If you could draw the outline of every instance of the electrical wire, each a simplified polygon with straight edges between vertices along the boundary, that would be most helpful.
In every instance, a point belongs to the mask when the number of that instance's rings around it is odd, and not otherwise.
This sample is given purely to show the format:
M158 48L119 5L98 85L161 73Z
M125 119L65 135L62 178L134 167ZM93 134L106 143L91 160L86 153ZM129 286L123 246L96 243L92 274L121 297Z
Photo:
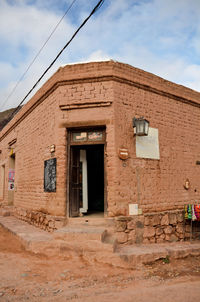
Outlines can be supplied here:
M3 103L1 107L1 111L5 105L10 98L13 94L20 83L24 78L26 74L33 64L37 58L52 36L60 24L71 8L77 0L73 0L67 9L62 17L54 28L50 35L49 35L47 39L42 46L33 59L27 68L18 81L12 90Z
M26 99L34 89L39 83L44 76L54 64L62 53L72 41L80 30L86 23L90 18L102 5L104 1L105 0L100 0L97 4L93 9L89 15L78 28L74 33L70 39L61 50L57 55L55 58L48 67L43 73L37 81L33 86L22 100L17 107L11 114L10 119L14 118L13 117L19 110Z

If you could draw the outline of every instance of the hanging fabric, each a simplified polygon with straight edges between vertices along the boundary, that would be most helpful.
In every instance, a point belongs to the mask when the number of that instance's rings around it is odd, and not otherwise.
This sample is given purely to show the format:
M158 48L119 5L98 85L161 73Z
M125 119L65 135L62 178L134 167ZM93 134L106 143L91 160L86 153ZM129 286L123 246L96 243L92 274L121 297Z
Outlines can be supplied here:
M189 205L184 205L184 216L186 220L199 221L200 221L200 203L199 205L187 204Z
M200 205L194 205L194 207L195 215L198 221L200 221Z
M196 206L192 205L192 221L196 221L197 219L195 212L195 207Z
M187 209L188 213L188 219L192 219L192 205L188 205Z

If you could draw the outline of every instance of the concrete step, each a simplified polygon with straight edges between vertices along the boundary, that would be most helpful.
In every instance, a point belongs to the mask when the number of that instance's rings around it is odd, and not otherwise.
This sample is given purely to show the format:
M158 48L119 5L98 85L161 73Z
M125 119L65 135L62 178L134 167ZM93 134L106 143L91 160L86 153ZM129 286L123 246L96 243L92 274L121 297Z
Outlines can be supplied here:
M74 251L78 253L91 252L96 252L94 253L100 252L104 252L113 253L113 246L109 244L106 244L98 240L94 240L78 241L73 241L57 240L58 243L59 241L60 251L61 253L65 253L67 251Z
M95 226L110 227L114 226L114 220L113 218L97 217L97 218L94 216L86 215L82 217L80 217L68 218L67 223L67 224L71 226L72 225L76 225L91 226Z
M49 233L35 227L31 225L12 216L10 216L4 217L0 216L0 225L14 236L16 236L23 246L25 250L35 253L39 253L44 254L48 256L56 255L59 251L59 247L55 242L53 238L52 234Z
M0 225L17 237L27 251L43 254L47 256L62 256L75 254L82 257L89 262L97 262L124 268L131 269L137 267L138 265L151 263L161 259L170 258L168 259L175 258L176 259L191 256L200 256L200 241L167 243L163 244L144 244L128 246L115 246L114 235L112 230L94 226L89 226L85 227L77 225L73 227L64 228L55 232L56 234L48 233L35 227L12 216L4 217L0 216Z
M106 230L104 227L94 226L87 226L76 224L74 225L69 225L60 229L56 230L53 235L54 239L63 240L67 241L67 242L71 241L84 242L82 241L92 240L96 240L103 241L106 234Z
M157 244L146 244L118 247L116 250L117 253L122 260L130 264L131 267L135 267L138 263L143 264L147 264L152 263L160 259L179 259L184 258L190 256L200 256L200 241L195 242L185 242Z

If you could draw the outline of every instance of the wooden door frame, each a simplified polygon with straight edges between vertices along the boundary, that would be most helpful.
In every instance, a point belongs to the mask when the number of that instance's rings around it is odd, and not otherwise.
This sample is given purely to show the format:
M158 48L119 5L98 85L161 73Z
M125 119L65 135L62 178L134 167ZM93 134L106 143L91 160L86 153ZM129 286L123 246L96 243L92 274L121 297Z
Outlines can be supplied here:
M106 128L105 126L97 127L93 127L89 126L91 127L86 127L68 128L67 131L67 187L66 210L66 217L69 218L74 218L70 216L70 170L71 152L71 148L76 146L79 147L89 145L104 145L104 217L107 217L107 206L108 208L107 199L107 169L106 161L107 163L106 153L107 155L106 148ZM103 133L103 141L101 142L95 141L94 143L93 141L89 142L83 142L85 141L75 143L71 141L71 136L72 132L76 132L81 131L83 132L88 131L97 131L102 129Z

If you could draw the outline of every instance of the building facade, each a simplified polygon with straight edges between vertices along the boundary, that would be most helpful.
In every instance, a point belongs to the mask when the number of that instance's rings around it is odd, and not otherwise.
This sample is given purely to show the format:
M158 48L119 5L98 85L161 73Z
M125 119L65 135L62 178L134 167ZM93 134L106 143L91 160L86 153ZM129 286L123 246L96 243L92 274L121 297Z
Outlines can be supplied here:
M99 212L106 217L117 217L117 229L121 242L134 241L137 236L136 226L146 242L160 242L166 238L183 239L183 220L181 216L185 204L199 203L200 197L200 143L200 93L173 83L129 65L117 62L111 61L67 65L59 69L5 127L0 134L0 204L12 206L14 215L48 230L57 229L67 218ZM133 118L143 117L149 121L149 136L134 136Z

